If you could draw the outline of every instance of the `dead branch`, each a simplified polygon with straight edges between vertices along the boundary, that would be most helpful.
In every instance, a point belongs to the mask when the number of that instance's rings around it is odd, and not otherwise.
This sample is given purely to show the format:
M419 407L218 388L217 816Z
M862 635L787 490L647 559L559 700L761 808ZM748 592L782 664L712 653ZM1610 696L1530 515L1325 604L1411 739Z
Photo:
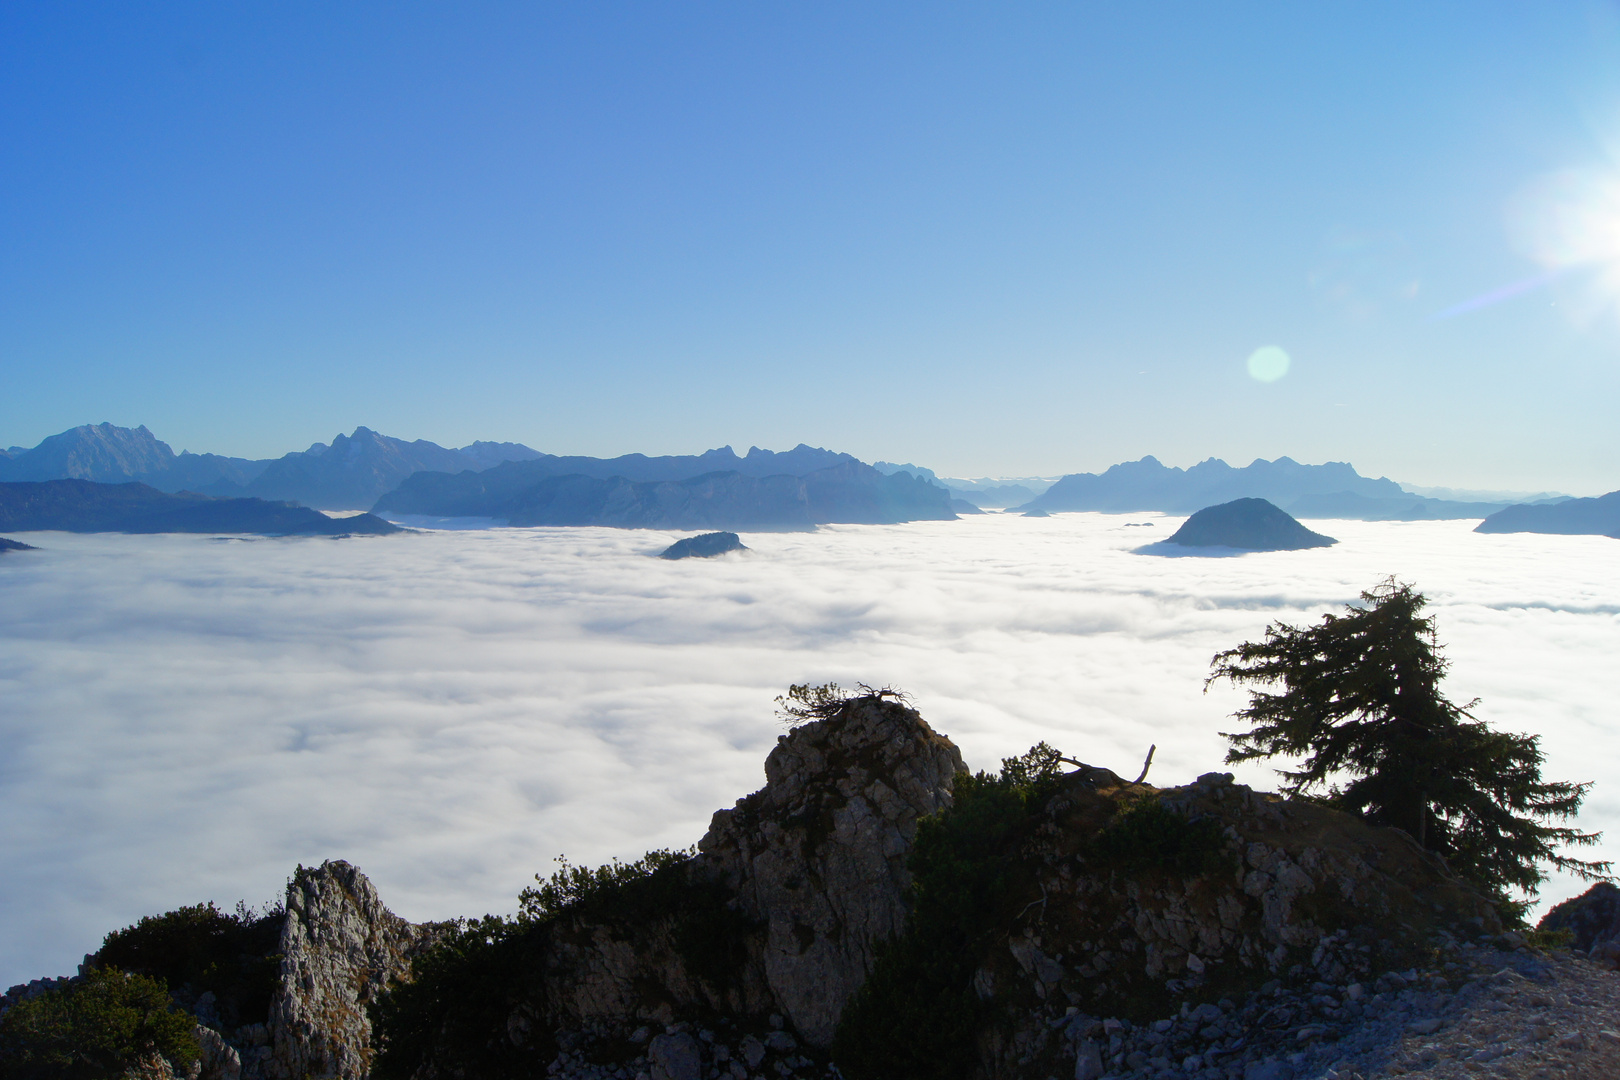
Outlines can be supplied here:
M1139 784L1144 782L1152 763L1157 744L1152 744L1147 753L1141 772L1134 782Z

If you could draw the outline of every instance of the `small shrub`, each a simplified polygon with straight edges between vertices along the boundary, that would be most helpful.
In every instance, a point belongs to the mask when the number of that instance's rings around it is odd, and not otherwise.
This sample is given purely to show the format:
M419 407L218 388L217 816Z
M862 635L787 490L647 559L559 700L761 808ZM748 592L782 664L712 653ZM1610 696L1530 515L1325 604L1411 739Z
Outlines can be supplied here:
M538 956L542 923L486 915L482 920L466 920L413 960L411 981L396 985L369 1005L375 1051L371 1075L378 1080L408 1080L419 1075L477 1076L486 1080L517 1080L535 1075L535 1050L513 1046L507 1021L524 1001L541 997Z
M371 1006L377 1056L372 1071L376 1080L405 1080L420 1075L459 1075L494 1080L515 1080L536 1075L535 1062L550 1058L549 1044L514 1047L508 1024L514 1015L543 1013L546 991L541 979L548 936L560 918L575 916L605 923L632 934L663 923L688 971L718 988L728 984L743 959L750 923L727 904L732 895L721 883L695 879L691 871L695 850L658 849L628 863L617 860L595 869L575 866L559 856L560 869L520 893L520 913L511 919L494 916L463 923L413 961L411 980L391 989Z
M1159 872L1183 879L1230 871L1233 867L1233 856L1226 848L1225 838L1218 822L1210 818L1189 819L1168 809L1157 798L1143 798L1120 814L1088 845L1087 858L1105 867L1128 873Z
M103 967L76 982L14 1005L0 1019L0 1075L9 1080L115 1080L155 1053L165 1058L181 1073L200 1056L192 1019L175 1008L164 986L155 979Z
M138 923L107 935L97 957L98 964L154 978L183 997L193 999L205 992L214 993L222 1021L231 1026L265 1021L279 976L280 957L276 952L285 915L278 907L258 913L242 904L230 915L210 903L180 908L160 915L144 917Z
M1534 948L1545 949L1558 949L1569 948L1575 943L1575 932L1568 928L1557 929L1531 929L1524 931L1527 944Z
M979 960L998 927L1004 928L1015 913L1013 905L1027 887L1027 873L1017 857L1026 831L1057 786L1060 775L1059 752L1042 742L1022 756L1005 759L999 776L958 774L953 791L953 805L942 813L922 820L908 864L913 874L912 910L903 934L881 948L870 976L846 1007L833 1044L833 1059L852 1080L959 1080L977 1071L976 1034L989 1014L970 984Z
M834 681L819 685L791 684L786 694L776 697L777 716L790 726L826 718L836 714L849 702L868 698L883 700L909 701L908 695L892 687L876 689L861 682L853 691L846 690Z
M656 849L627 864L614 857L611 863L592 869L571 865L564 855L556 858L561 868L545 879L535 874L537 885L526 888L520 893L520 919L546 921L567 910L609 894L632 882L650 877L658 871L687 862L696 855L696 846L684 850Z

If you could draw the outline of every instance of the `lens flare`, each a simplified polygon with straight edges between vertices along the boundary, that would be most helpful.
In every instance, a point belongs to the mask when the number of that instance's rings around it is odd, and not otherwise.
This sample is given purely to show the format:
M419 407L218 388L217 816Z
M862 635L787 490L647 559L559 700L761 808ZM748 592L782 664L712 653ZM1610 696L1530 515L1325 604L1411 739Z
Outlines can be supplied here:
M1250 376L1258 381L1265 383L1275 382L1287 374L1291 361L1289 356L1282 348L1272 345L1257 348L1247 359L1247 369Z

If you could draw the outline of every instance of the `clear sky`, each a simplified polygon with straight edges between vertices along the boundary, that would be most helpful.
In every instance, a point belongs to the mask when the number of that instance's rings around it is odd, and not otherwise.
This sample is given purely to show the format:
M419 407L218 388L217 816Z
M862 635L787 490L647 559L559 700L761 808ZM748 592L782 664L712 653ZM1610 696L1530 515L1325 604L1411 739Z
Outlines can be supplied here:
M1598 493L1620 487L1620 12L1613 3L1079 4L11 4L0 6L0 444L27 444L80 422L145 423L177 448L268 457L360 425L446 444L505 438L562 453L691 452L726 443L784 448L801 441L966 475L1075 472L1150 453L1172 464L1289 455L1421 483Z

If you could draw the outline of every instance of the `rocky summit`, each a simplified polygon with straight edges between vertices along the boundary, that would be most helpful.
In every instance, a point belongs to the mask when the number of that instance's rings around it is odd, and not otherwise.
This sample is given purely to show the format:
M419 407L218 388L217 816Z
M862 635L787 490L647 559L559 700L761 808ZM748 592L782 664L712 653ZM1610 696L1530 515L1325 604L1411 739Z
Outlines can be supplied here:
M748 550L736 533L723 531L702 534L681 539L668 547L660 555L662 559L673 560L695 557L713 557L733 551L743 551Z
M512 919L415 926L390 913L358 869L337 861L293 875L274 948L274 985L261 1016L180 986L174 1000L195 1018L201 1059L168 1070L198 1080L551 1077L560 1080L788 1080L793 1077L1134 1080L1363 1080L1412 1072L1438 1076L1611 1076L1620 1065L1620 1035L1610 1032L1620 984L1616 889L1604 886L1548 915L1579 947L1548 950L1501 926L1494 906L1399 830L1377 828L1315 803L1252 790L1217 772L1165 789L1036 749L993 774L969 774L955 746L891 693L819 703L768 754L764 787L717 814L695 849L571 878ZM40 980L0 998L3 1010L74 981Z

